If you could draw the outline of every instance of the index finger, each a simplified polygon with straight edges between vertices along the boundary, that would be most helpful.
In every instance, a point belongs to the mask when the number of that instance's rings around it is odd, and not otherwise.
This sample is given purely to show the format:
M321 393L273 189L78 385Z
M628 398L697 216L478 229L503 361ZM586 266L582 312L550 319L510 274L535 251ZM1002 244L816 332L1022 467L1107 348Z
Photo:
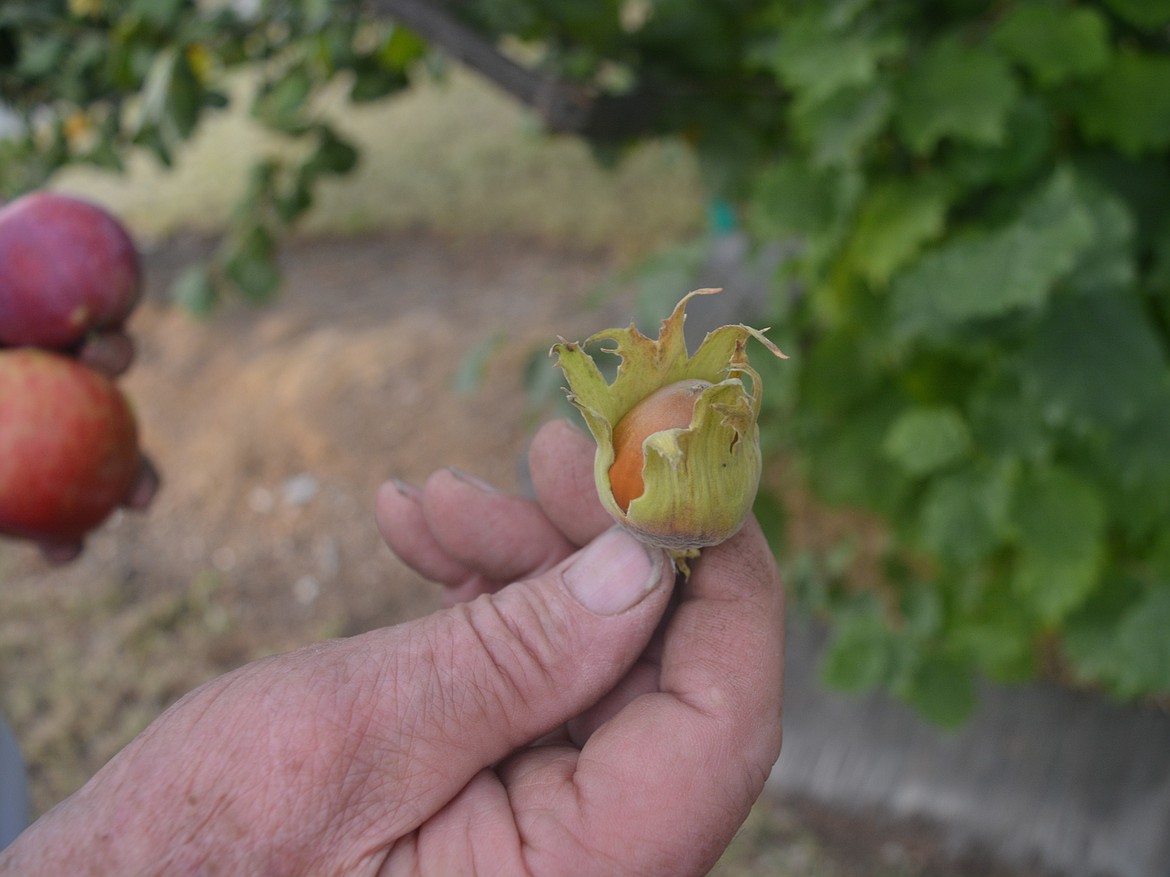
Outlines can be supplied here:
M596 445L592 438L567 420L556 420L542 426L533 439L528 454L530 471L537 499L549 520L574 544L580 547L591 541L614 524L612 519L601 504L594 481L593 466Z

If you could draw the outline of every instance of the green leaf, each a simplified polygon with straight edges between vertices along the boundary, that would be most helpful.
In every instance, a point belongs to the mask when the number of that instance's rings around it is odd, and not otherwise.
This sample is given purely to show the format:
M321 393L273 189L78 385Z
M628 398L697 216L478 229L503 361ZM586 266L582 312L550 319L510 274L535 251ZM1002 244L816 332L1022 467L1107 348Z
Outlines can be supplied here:
M257 301L267 299L279 288L281 277L275 263L274 244L269 233L257 225L251 227L232 243L224 268L227 275L247 297Z
M920 655L913 671L901 687L901 692L905 699L919 710L926 719L943 728L956 728L967 719L977 704L977 698L973 673L968 665L949 655L928 652Z
M356 104L374 102L408 86L408 79L401 69L384 66L376 56L363 56L355 61L353 68L354 78L349 92L350 100Z
M856 164L865 147L883 130L888 120L892 103L890 95L884 88L846 88L819 102L803 102L794 109L791 119L798 138L807 145L814 167L846 166Z
M280 274L274 262L269 258L263 258L244 251L234 255L226 264L225 269L227 274L245 296L257 301L269 298L279 288L281 280Z
M1095 620L1086 616L1076 619L1066 638L1066 647L1080 672L1090 679L1107 682L1119 696L1127 698L1145 694L1165 695L1170 692L1170 595L1170 582L1146 587L1136 594L1134 587L1129 588L1124 602L1117 600L1103 612L1104 618Z
M1170 530L1162 529L1154 539L1147 556L1151 574L1159 581L1170 584Z
M900 131L908 146L921 156L929 153L944 139L995 146L1005 141L1007 116L1020 95L1017 85L1007 62L992 50L978 45L969 45L958 35L935 40L903 76L894 115Z
M774 164L759 175L744 221L754 233L767 237L798 240L801 248L797 256L784 265L784 270L792 275L801 274L808 280L816 278L821 267L834 252L846 227L845 223L859 194L860 176L855 171L833 168L814 168L800 159L787 159Z
M175 28L179 23L181 15L184 11L186 6L185 0L134 0L130 5L130 9L134 14L139 15L159 29L168 30Z
M305 65L296 65L287 70L279 79L265 84L254 100L252 110L255 117L273 129L289 133L302 133L306 124L302 117L302 110L314 89L313 75Z
M344 175L352 171L358 164L359 154L355 147L341 138L327 125L323 125L318 128L318 144L316 149L306 161L305 167L315 174L325 173L337 175Z
M63 36L54 34L44 36L23 39L20 46L18 71L21 75L34 79L48 76L61 64L68 52L68 43Z
M384 67L399 70L406 70L408 66L424 57L428 49L427 43L410 30L399 26L393 26L388 38L383 42L377 53L378 60Z
M832 637L822 660L821 676L825 684L842 691L857 694L869 691L888 680L894 661L894 644L892 635L875 600L864 600L859 604L841 612L835 620Z
M1145 409L1127 425L1110 431L1110 441L1101 448L1100 469L1114 489L1110 497L1111 510L1115 523L1135 538L1145 538L1166 530L1165 524L1170 518L1170 456L1166 453L1170 445L1170 390L1163 374L1163 389L1148 400ZM1152 551L1150 560L1157 563L1157 555ZM1170 567L1163 574L1170 580Z
M1151 259L1152 264L1147 279L1150 288L1155 291L1153 298L1153 306L1164 324L1170 324L1170 216L1161 231L1161 239L1154 244Z
M1052 163L1052 152L1057 133L1050 108L1032 97L1025 97L1012 107L1008 117L1006 138L1003 143L992 146L977 144L957 144L944 161L945 172L958 186L968 190L980 190L990 185L1027 186Z
M696 239L670 246L640 262L619 281L624 284L632 282L636 291L634 304L635 322L645 332L652 334L656 332L663 314L669 313L677 302L679 289L696 287L697 278L710 254L710 239Z
M452 381L452 389L459 394L473 394L481 389L486 372L492 359L507 340L507 335L502 332L496 332L484 338L461 352Z
M991 373L972 390L967 412L975 439L982 453L1005 462L1025 461L1034 463L1047 461L1051 457L1055 435L1033 393L1023 390L1024 368L1017 359L1010 362L1012 370Z
M1108 63L1110 55L1108 22L1097 10L1086 7L1064 7L1045 2L1031 2L1017 5L1002 22L993 35L995 42L1008 56L1028 69L1042 86L1052 86L1073 78L1085 78L1100 72Z
M1090 682L1115 686L1129 674L1121 651L1118 647L1117 632L1122 619L1142 598L1145 588L1142 583L1131 575L1109 576L1083 605L1069 616L1065 622L1062 640L1063 651L1080 679Z
M1146 30L1153 31L1170 23L1170 0L1105 0L1105 4L1111 8L1116 14L1133 25Z
M218 298L216 288L206 265L197 264L184 270L173 282L169 291L170 298L182 308L197 316L206 316L213 310Z
M1093 210L1099 214L1099 233L1106 231L1105 226L1116 220L1105 213L1118 211L1115 202L1120 202L1129 215L1123 221L1123 232L1142 251L1170 244L1167 224L1170 220L1170 164L1161 156L1133 160L1114 152L1095 150L1077 164L1086 187L1101 204ZM1119 238L1119 232L1115 231L1111 239Z
M199 120L205 102L206 92L192 68L185 52L179 52L174 55L166 101L166 114L182 139L189 139L194 132Z
M141 142L156 149L164 163L168 163L168 159L164 157L166 146L160 128L163 121L168 118L171 86L175 71L180 62L179 57L180 53L176 47L168 47L157 54L151 63L141 88L139 115L134 131L135 137Z
M299 0L300 12L308 28L317 28L325 26L329 21L330 15L334 13L330 0Z
M923 547L950 562L961 565L974 563L988 555L1000 545L1005 533L1015 474L1015 467L979 465L967 467L931 480L921 501L919 532Z
M1078 263L1064 283L1072 291L1087 295L1124 295L1133 288L1138 271L1137 256L1139 245L1137 238L1138 219L1128 200L1105 183L1083 174L1078 176L1078 188L1094 228L1088 244L1082 249ZM1167 194L1165 188L1159 193L1158 177L1152 173L1144 176L1142 187L1146 191L1137 198L1152 192L1155 198L1160 194Z
M884 453L911 475L922 476L954 463L968 454L971 448L970 433L962 416L955 408L939 406L913 408L906 411L895 420L886 434L882 447Z
M870 403L852 408L847 412L810 429L810 418L803 419L800 426L810 433L802 438L804 446L817 448L807 461L809 480L815 492L826 502L867 507L883 513L892 513L909 487L909 481L900 467L890 465L883 456L874 452L874 436L885 434L895 414L889 399L879 398Z
M313 202L313 185L317 176L315 171L303 164L297 171L289 185L278 193L272 186L267 193L272 199L273 206L283 223L291 224L311 207Z
M1008 602L1005 611L962 619L948 634L948 644L955 652L964 656L993 678L1007 682L1024 680L1034 675L1036 662L1031 619Z
M846 257L867 280L877 286L885 286L894 273L918 253L925 244L938 237L944 231L949 201L949 187L935 177L890 180L876 185L867 195L862 203L847 249Z
M1120 295L1064 296L1054 300L1038 326L1031 345L1024 355L1036 406L1051 420L1074 423L1082 427L1101 426L1117 428L1132 420L1163 392L1169 378L1162 343L1135 297Z
M1013 588L1044 622L1057 623L1082 602L1096 585L1104 558L1105 506L1096 489L1072 471L1055 466L1030 472L1018 482L1012 505L1012 518L1016 528L1018 551Z
M859 26L848 20L840 20L833 10L815 6L811 10L785 23L780 40L771 51L757 54L756 59L772 69L777 77L797 94L798 102L818 103L845 89L866 85L874 81L880 62L900 52L904 43L900 34Z
M257 215L258 205L270 198L275 190L282 168L281 162L274 158L266 158L255 163L249 169L244 197L236 206L236 216L246 223L250 221Z
M997 316L1019 308L1035 308L1045 301L1057 282L1075 266L1082 250L1091 240L1094 225L1069 172L1057 171L1047 186L1029 200L1015 220L992 232L974 233L952 239L923 256L895 279L892 289L895 333L904 337L944 332L960 322Z
M150 151L163 166L169 168L173 166L173 156L168 142L161 134L159 128L156 124L147 124L135 131L132 141L135 145L140 146Z
M798 159L787 159L776 163L762 173L755 189L752 216L755 228L762 234L775 237L819 237L829 234L839 220L846 197L842 184L842 175L831 169L813 169Z
M933 583L917 581L902 586L899 603L901 632L916 641L925 641L939 632L943 621L943 602L939 586Z
M1170 591L1170 582L1161 587L1152 588L1140 602L1122 619L1117 632L1118 642L1129 673L1128 688L1123 694L1134 695L1145 693L1170 694Z
M1170 67L1170 56L1146 54L1127 48L1118 54L1103 75L1086 85L1077 93L1072 109L1087 139L1114 146L1122 152L1133 157L1167 148L1170 144Z

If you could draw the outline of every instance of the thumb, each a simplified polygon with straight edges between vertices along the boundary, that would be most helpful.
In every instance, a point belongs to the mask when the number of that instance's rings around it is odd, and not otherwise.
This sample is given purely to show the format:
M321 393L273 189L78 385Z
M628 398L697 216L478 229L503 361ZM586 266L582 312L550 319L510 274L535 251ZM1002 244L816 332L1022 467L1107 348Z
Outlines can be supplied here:
M388 680L398 688L390 700L397 713L384 728L393 728L406 739L396 740L397 752L409 752L412 764L406 779L420 784L403 797L418 804L415 816L424 818L447 802L475 773L568 721L596 702L620 680L644 649L666 607L675 573L663 551L647 547L616 527L547 572L405 626L406 642L399 641L388 660L395 664Z

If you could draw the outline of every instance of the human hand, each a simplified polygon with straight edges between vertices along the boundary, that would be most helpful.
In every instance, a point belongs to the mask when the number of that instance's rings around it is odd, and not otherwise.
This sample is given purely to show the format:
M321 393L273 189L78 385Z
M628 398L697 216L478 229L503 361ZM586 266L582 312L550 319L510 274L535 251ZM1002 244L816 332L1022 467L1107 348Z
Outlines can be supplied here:
M434 474L420 490L391 483L379 493L377 519L390 545L410 566L446 585L449 608L413 622L303 649L248 665L193 692L170 709L72 797L47 814L0 857L0 873L102 873L443 874L703 874L718 857L759 793L779 749L782 601L771 556L754 520L725 544L704 551L689 581L677 587L666 557L610 527L592 486L592 441L562 422L541 430L530 453L537 503L489 491L447 470Z
M757 797L779 752L782 691L783 597L771 552L754 518L724 544L704 550L688 582L680 582L668 602L669 577L632 609L602 622L623 625L610 648L593 641L596 620L562 631L552 594L530 591L531 603L505 617L512 631L495 650L506 659L520 649L540 658L536 670L502 659L498 671L511 676L524 705L540 709L557 728L477 775L391 862L405 861L402 873L469 873L490 864L507 874L704 875L723 851ZM439 471L418 491L401 484L384 488L379 499L378 520L390 546L417 571L444 584L444 604L471 609L484 594L502 595L515 586L506 582L554 568L580 546L588 546L582 556L609 560L608 583L637 581L635 558L645 548L616 529L597 497L593 476L594 441L564 420L548 424L535 438L528 458L538 505L505 495L459 473ZM481 733L500 736L517 731L512 706L503 701ZM598 679L584 701L572 699L571 666ZM645 642L645 628L636 611L659 619L652 638ZM540 650L525 641L535 633Z
M115 378L126 372L132 364L135 352L132 338L123 330L104 330L90 333L73 352L73 357L80 363L111 378ZM138 473L122 503L123 507L134 510L144 510L149 507L160 485L160 478L156 467L146 455L140 455ZM83 541L79 539L41 540L37 544L46 560L51 564L59 565L74 561L83 551Z

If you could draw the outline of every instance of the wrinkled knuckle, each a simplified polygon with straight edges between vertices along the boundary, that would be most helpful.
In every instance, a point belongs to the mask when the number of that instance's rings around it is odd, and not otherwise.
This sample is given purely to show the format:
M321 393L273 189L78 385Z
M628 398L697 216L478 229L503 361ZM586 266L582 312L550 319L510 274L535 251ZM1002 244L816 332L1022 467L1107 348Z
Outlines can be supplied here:
M465 605L463 612L464 620L478 651L473 677L479 684L475 688L492 703L483 703L483 708L490 710L523 708L546 699L555 690L563 657L564 626L548 605L527 600L514 600L503 606L498 596L485 596Z

